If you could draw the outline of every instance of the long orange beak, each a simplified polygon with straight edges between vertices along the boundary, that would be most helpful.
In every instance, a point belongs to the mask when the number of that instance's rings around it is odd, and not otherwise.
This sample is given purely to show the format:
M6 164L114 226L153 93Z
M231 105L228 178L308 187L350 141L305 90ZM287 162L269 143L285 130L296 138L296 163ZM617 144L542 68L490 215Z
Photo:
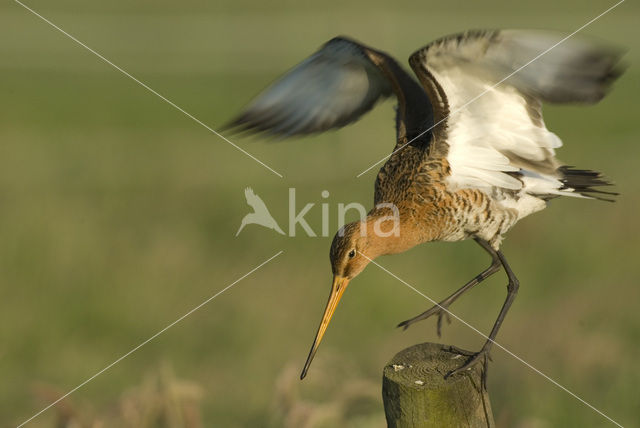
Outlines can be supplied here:
M305 377L322 339L338 304L349 282L349 279L335 275L333 279L332 289L319 327L314 341L300 377L301 381Z

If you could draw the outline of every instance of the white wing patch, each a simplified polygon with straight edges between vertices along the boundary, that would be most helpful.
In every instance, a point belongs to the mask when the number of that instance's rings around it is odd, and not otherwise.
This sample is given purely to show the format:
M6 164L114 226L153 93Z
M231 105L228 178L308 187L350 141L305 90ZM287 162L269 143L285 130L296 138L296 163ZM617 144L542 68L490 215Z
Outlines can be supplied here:
M554 162L555 149L562 145L561 140L553 133L547 130L543 123L534 124L528 112L526 99L510 86L491 88L492 82L486 82L476 78L454 79L446 73L433 73L447 94L451 113L448 122L448 136L449 152L447 158L451 168L450 183L459 188L474 187L485 188L498 187L515 190L523 188L523 181L505 173L526 170L526 166L517 163L540 164L541 169L545 163ZM488 91L467 106L463 104L486 91ZM562 184L556 179L557 185L556 190Z
M562 141L543 124L541 108L542 102L598 102L606 93L617 54L607 54L597 46L575 38L564 41L560 34L531 31L504 30L500 31L472 31L438 40L413 54L409 62L425 85L439 86L446 97L447 110L442 113L446 131L447 157L451 170L449 184L457 188L504 189L517 190L534 195L558 195L581 196L577 192L564 188L558 168L561 164L555 157L555 149L562 145Z

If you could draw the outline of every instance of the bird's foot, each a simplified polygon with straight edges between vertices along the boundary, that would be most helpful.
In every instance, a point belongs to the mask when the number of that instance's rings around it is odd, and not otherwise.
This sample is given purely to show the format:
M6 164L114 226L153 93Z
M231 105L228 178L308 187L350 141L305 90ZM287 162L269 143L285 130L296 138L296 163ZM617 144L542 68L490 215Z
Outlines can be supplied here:
M447 373L444 377L446 379L454 375L466 372L472 369L477 365L481 363L482 365L482 373L481 377L482 387L486 390L486 383L488 367L488 364L491 359L488 347L483 347L478 353L472 353L450 346L449 351L460 355L464 355L468 357L465 363L460 367Z
M434 315L437 315L437 333L438 337L441 337L442 319L446 318L448 324L452 323L450 317L448 310L448 306L445 302L441 302L419 315L413 318L404 321L399 323L397 327L402 327L404 331L411 325L417 322L428 318Z

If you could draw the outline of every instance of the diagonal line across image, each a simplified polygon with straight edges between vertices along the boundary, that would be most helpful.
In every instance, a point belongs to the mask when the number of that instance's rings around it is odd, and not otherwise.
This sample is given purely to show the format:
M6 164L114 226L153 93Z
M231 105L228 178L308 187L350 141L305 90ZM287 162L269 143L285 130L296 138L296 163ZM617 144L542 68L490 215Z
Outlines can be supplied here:
M357 175L356 178L359 178L375 167L403 149L433 129L440 124L448 120L455 113L459 112L485 95L490 92L508 79L516 74L567 40L623 3L626 0L621 0L587 22L574 31L557 42L503 78L493 85L486 89L457 108L452 110L450 113L402 145L386 156L371 165Z
M409 288L429 301L440 309L456 319L485 339L490 340L495 345L514 358L553 384L602 416L612 423L622 428L623 426L607 415L552 378L547 375L496 341L491 339L485 334L475 327L457 315L451 312L448 308L444 307L434 300L420 291L410 284L387 269L364 254L359 253L370 262Z
M282 254L284 251L280 251L275 254L252 269L234 281L212 296L208 298L168 325L117 359L78 385L20 424L18 428L23 426L61 401L96 378L100 375L126 358L165 332L169 329L189 316L231 288L235 285L255 272Z
M266 168L282 179L283 175L273 169L205 124L201 121L109 60L18 0L13 0L18 4L98 57L102 60L128 77L202 126ZM357 177L361 176L393 155L447 119L453 114L469 105L556 47L624 2L621 0L573 32L542 52L486 90L482 92L418 135L360 173ZM119 362L156 337L234 285L238 282L281 254L282 250L276 254L192 310L103 369L42 410L20 425L22 426L36 417ZM445 311L485 338L490 340L496 345L534 371L596 412L617 426L623 426L539 370L499 344L489 338L480 331L446 309L441 307ZM374 261L370 259L368 260L425 298L439 306L437 303Z
M18 0L13 0L18 4L51 26L81 46L95 55L103 61L117 70L138 84L164 101L206 129L232 146L282 179L283 175L259 159L218 132L170 100L111 61L78 39L61 28L57 25L34 10Z

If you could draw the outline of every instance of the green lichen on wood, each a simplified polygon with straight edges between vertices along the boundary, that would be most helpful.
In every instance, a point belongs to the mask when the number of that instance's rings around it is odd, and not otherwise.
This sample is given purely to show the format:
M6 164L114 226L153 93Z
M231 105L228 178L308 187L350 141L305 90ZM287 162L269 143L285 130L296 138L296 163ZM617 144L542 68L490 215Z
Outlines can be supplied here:
M462 365L467 357L451 350L449 346L430 343L423 343L408 348L400 352L385 366L383 376L383 397L387 423L390 428L434 428L451 427L494 428L494 424L488 394L481 386L481 370L479 366L465 373L444 379L444 375Z

